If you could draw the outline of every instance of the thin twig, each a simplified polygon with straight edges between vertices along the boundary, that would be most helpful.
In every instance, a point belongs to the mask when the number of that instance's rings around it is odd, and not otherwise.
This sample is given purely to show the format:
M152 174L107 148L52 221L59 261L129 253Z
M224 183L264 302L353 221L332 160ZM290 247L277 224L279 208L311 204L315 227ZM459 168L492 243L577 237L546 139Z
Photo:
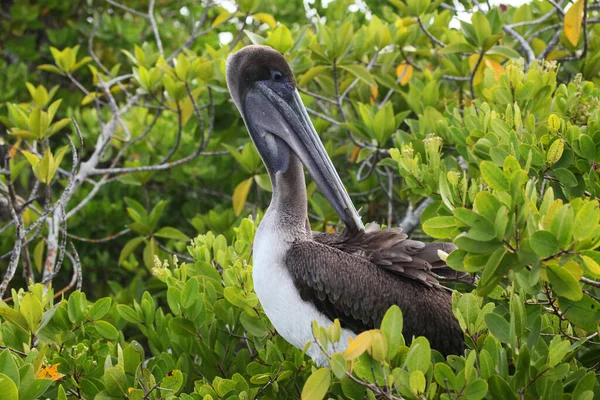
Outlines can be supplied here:
M422 22L421 18L417 17L416 19L421 29L427 36L432 42L441 47L446 47L446 44L442 42L434 36L428 30L424 25Z
M528 42L518 33L514 29L508 25L504 25L502 29L515 39L520 44L526 55L525 60L525 69L527 69L531 63L535 61L535 54L532 48Z
M482 50L480 53L474 68L471 74L469 82L471 97L472 100L475 100L476 96L475 95L474 84L474 80L477 73L480 65L484 57L485 52Z
M135 15L139 16L146 19L148 18L148 15L144 13L135 10L119 3L113 0L105 0L105 1L114 6L118 8L120 8Z
M72 234L68 234L68 237L75 240L82 241L88 243L102 243L110 241L122 236L130 232L132 230L129 228L127 228L123 230L111 235L109 235L105 237L97 239L86 238L78 236Z
M150 22L152 30L154 34L156 43L157 43L158 50L161 56L163 55L163 48L161 39L156 22L154 15L154 12L155 0L150 0L149 3L148 10L148 14L147 14L149 22Z

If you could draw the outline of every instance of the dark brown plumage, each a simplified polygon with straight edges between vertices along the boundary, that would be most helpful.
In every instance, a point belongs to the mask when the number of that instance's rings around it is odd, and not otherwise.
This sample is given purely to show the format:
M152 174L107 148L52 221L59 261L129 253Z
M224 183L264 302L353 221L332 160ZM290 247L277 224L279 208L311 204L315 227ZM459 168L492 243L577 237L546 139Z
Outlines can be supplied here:
M463 333L451 310L451 293L439 284L438 280L453 271L439 258L438 251L450 252L456 248L452 243L425 243L408 239L399 229L378 230L378 226L371 224L362 232L356 235L313 233L313 241L297 241L287 253L286 263L302 298L315 304L318 310L332 319L338 318L343 326L357 333L378 327L387 309L393 305L398 305L404 314L403 334L408 344L413 337L426 336L433 347L445 355L462 353L464 349ZM452 278L463 281L468 280L468 275L459 273Z

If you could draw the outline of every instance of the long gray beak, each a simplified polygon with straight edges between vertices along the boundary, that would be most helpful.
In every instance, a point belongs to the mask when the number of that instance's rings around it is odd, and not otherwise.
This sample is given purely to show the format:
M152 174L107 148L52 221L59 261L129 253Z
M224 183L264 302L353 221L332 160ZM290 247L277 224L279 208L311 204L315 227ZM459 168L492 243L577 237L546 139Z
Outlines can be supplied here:
M263 118L269 121L261 128L282 139L300 159L322 192L348 228L354 232L365 228L349 196L310 119L297 90L295 90L290 98L284 99L262 82L256 82L255 89L250 101L256 101L266 105L266 100L274 107L273 112L280 114L275 116L271 115L264 111L266 107L261 109ZM257 109L253 105L249 108ZM246 115L246 121L250 115Z

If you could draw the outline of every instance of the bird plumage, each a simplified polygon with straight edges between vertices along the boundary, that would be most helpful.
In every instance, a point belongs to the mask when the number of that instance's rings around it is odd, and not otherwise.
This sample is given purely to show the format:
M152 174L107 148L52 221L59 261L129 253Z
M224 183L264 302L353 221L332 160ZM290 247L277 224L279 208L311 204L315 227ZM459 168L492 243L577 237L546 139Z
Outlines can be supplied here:
M248 46L229 57L227 68L227 80L232 98L240 112L270 176L273 188L271 203L257 231L254 244L253 276L255 290L266 314L280 334L299 349L312 340L311 322L315 320L325 326L338 317L342 325L342 339L337 350L344 350L348 338L365 330L378 327L387 309L394 304L402 309L404 317L403 332L407 341L417 336L426 336L434 348L445 354L461 354L464 348L462 331L451 310L451 294L438 281L446 277L465 278L463 274L451 270L440 256L440 252L449 253L456 247L449 243L425 243L409 239L398 229L381 230L375 223L364 228L356 210L321 142L300 99L292 72L283 56L270 48L262 46ZM346 230L338 234L311 233L307 215L307 198L303 164L346 225ZM307 353L320 365L327 361L314 344Z

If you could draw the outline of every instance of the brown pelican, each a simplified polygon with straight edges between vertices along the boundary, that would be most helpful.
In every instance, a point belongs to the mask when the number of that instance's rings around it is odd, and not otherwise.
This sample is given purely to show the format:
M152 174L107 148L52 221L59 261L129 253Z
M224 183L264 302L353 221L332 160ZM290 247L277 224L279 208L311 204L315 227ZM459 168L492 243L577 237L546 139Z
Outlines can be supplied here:
M451 309L451 296L448 290L440 285L433 270L448 268L440 258L438 250L449 252L455 248L451 243L425 243L408 239L399 229L379 230L377 225L364 227L358 214L319 138L297 91L294 75L284 57L272 48L264 46L248 46L229 56L227 64L227 82L231 96L268 171L273 187L273 195L268 209L257 230L253 248L253 277L255 291L266 314L280 335L296 347L302 348L313 339L311 324L314 319L323 326L329 326L336 317L343 327L339 350L344 350L349 338L362 331L378 327L386 310L393 305L400 306L404 317L403 333L408 343L413 337L426 336L433 347L445 355L463 353L464 337ZM311 233L307 212L307 194L302 163L345 224L345 232L338 234ZM313 344L307 352L318 364L326 364L326 356Z

